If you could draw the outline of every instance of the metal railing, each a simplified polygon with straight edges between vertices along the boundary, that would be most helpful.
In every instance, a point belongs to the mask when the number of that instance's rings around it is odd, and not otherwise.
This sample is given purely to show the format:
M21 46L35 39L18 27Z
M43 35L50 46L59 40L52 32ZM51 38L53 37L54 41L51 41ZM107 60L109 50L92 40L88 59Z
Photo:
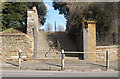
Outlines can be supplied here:
M64 51L64 49L62 49L61 54L61 70L64 70L65 68L65 66L64 57L65 59L64 54L69 53L102 53L106 54L106 68L108 71L109 67L109 51L103 52L76 52Z
M106 68L108 71L109 67L109 51L103 52L76 52L64 51L62 48L61 55L61 70L64 70L65 69L65 65L64 58L65 60L64 54L71 53L102 53L107 55L105 55L106 57ZM19 69L21 69L21 57L22 59L21 54L21 48L19 51L18 64Z

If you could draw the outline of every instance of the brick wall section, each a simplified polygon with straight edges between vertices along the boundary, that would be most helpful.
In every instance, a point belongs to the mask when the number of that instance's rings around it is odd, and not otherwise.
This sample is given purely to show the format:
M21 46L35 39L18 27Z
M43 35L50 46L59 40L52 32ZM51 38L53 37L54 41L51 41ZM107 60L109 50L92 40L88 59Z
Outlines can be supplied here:
M118 60L118 53L120 49L120 46L116 46L115 45L111 46L97 46L96 48L96 52L104 52L109 51L109 57L110 61L114 61ZM96 54L96 60L99 61L106 61L106 54Z
M21 49L22 51L22 56L24 56L26 58L31 58L33 54L33 53L29 51L33 51L33 41L28 35L24 34L1 34L0 36L2 39L1 43L2 41L1 45L2 43L2 48L1 46L2 50L1 49L3 60L10 59L13 57L13 59L14 61L14 57L18 56L18 50Z

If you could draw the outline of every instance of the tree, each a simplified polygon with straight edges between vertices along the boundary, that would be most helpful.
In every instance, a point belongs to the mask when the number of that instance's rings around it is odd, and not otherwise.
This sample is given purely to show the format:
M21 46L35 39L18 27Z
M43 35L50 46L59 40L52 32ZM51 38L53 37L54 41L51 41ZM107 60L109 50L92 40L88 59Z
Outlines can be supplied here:
M52 25L49 23L47 23L46 26L46 31L50 32L51 30L52 32Z
M2 2L0 2L0 26L1 28L2 26ZM0 28L0 32L2 29Z
M93 4L89 6L88 11L86 11L86 13L85 14L87 18L91 18L97 21L97 31L100 32L109 32L107 33L117 32L117 28L118 30L116 22L118 19L118 12L117 14L118 8L118 3L93 3ZM93 13L92 16L89 16L88 12L89 11L91 11Z
M38 11L39 19L40 23L43 25L44 24L46 19L45 19L44 15L45 16L47 11L45 5L44 6L43 2L3 2L2 5L2 15L3 13L2 20L3 25L2 29L4 30L10 28L22 28L23 30L23 26L26 26L27 24L27 11L28 9L32 9L33 6L36 6Z
M67 20L67 31L69 31L69 33L73 33L75 34L79 32L80 32L80 30L82 26L82 18L84 17L88 20L96 20L97 22L97 32L112 32L115 27L115 23L114 23L117 18L117 6L118 4L114 2L114 3L107 2L105 3L101 3L103 2L99 3L91 2L87 3L83 2L61 2L55 1L54 3L53 1L53 6L56 11L58 9L60 14L64 14L64 15ZM73 32L70 32L71 31Z
M119 28L118 33L118 45L120 45L120 2L118 2L118 30ZM119 54L119 58L120 60L120 56Z
M84 13L88 5L89 4L84 3L80 2L82 3L76 2L59 2L55 1L57 2L53 2L53 6L56 11L58 9L60 14L63 14L67 20L66 31L68 31L69 34L71 38L75 38L76 37L76 33L79 33L82 26L82 18L84 15Z

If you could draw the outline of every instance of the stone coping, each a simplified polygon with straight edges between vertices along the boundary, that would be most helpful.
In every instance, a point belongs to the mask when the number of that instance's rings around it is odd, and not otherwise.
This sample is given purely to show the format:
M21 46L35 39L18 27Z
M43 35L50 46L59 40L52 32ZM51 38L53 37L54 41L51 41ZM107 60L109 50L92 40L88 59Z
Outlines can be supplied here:
M97 21L87 21L88 24L93 24L97 23Z
M11 34L0 34L0 36L25 36L25 34L18 34L14 33L16 34L13 33Z
M58 31L57 32L51 31L50 32L44 31L40 31L38 32L50 33L69 33L66 31L60 31L62 32Z
M116 48L114 47L118 48L119 47L120 49L120 46L116 45L113 45L109 46L96 46L96 48Z

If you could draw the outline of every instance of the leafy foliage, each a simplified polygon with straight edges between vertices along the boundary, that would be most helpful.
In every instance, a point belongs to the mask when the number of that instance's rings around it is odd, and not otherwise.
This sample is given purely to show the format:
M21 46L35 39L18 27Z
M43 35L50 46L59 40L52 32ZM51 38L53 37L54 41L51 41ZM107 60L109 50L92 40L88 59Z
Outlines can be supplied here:
M47 11L45 5L44 6L43 2L3 2L2 5L2 15L3 13L2 19L3 27L2 25L2 30L4 30L10 28L17 28L24 29L24 31L27 23L27 11L28 9L32 9L33 6L36 6L38 11L39 19L40 23L43 25L44 24L46 19L43 17L45 16Z
M118 7L117 6L118 4L114 2L114 3L107 2L105 3L97 3L93 2L95 3L89 2L90 3L80 2L53 2L53 6L56 11L58 9L60 14L64 14L66 19L67 19L67 31L69 31L70 35L74 36L75 35L79 33L80 31L81 29L82 31L82 18L84 17L88 20L96 20L97 22L97 32L110 32L117 31L117 26L116 28L117 24L116 21L118 16L117 15L117 11Z
M97 22L97 31L100 32L116 32L117 30L117 23L116 23L118 19L118 15L117 10L118 8L117 3L95 3L91 5L90 5L88 9L90 11L92 11L92 16L89 16L89 14L87 14L89 12L86 12L86 16L87 15L86 17L88 18L89 17L93 19L97 20L98 24Z

